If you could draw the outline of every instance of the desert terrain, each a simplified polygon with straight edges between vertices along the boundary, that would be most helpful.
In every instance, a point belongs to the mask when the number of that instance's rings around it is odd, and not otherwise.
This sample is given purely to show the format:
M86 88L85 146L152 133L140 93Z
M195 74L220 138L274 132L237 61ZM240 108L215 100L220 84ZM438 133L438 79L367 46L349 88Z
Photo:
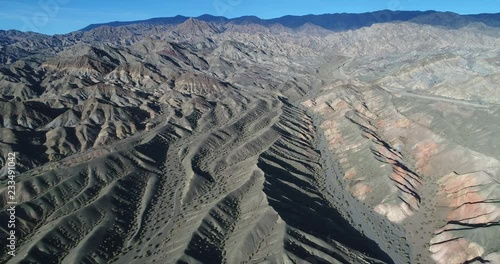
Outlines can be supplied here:
M382 17L377 13L345 17L311 16L265 20L249 17L234 19L207 16L96 25L69 34L52 36L14 31L0 31L0 223L0 241L8 237L7 153L17 152L16 209L18 239L15 257L9 256L5 247L0 248L0 263L422 263L454 264L465 263L500 263L500 16L467 16L427 12L397 12Z

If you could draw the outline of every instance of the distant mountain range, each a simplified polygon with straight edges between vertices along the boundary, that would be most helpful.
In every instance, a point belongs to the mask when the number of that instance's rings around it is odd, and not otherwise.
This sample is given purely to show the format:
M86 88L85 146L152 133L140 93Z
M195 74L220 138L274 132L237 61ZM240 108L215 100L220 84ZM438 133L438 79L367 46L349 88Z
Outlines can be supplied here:
M298 28L307 24L312 24L328 30L335 31L353 30L379 23L402 21L438 26L443 26L449 28L460 28L468 25L472 23L482 23L491 27L500 27L500 13L465 15L461 15L450 12L426 11L400 11L383 10L379 11L357 14L344 13L315 15L294 16L290 15L277 18L269 19L262 19L255 16L246 16L235 18L228 18L220 16L204 15L194 18L201 21L222 24L256 24L266 26L278 24L291 28ZM116 27L138 24L150 25L154 26L163 25L172 25L181 24L190 18L182 15L173 17L153 18L145 20L102 23L98 24L92 24L78 31L89 31L103 26Z

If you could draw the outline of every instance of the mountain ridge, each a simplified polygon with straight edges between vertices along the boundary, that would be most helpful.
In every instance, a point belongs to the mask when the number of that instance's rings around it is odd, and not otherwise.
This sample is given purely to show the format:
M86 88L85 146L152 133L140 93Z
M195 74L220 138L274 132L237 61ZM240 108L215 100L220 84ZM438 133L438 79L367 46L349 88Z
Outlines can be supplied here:
M174 25L182 23L191 18L203 21L224 24L230 23L243 24L247 24L252 23L267 26L274 24L280 24L286 27L293 28L298 28L308 23L316 25L328 30L335 31L351 30L374 25L372 24L400 21L405 21L423 24L445 26L453 28L462 27L475 22L481 22L488 26L496 27L500 27L499 19L500 13L493 13L471 14L463 15L451 12L445 12L429 10L427 11L401 11L381 10L379 11L360 13L335 13L314 15L314 14L303 15L299 16L295 15L286 15L281 17L268 19L263 19L256 16L244 16L233 18L228 18L221 16L217 16L206 14L195 17L183 16L179 15L174 17L159 17L142 20L130 21L117 21L93 24L76 31L86 32L103 26L118 27L138 24L153 25ZM441 20L435 21L438 16ZM441 22L446 20L448 24Z
M282 18L282 23L264 22L251 16L228 22L220 17L187 18L179 16L169 25L132 24L125 26L102 26L89 31L54 36L0 30L0 223L8 223L8 153L16 152L17 224L16 256L12 258L2 246L0 263L365 263L463 264L500 263L500 139L500 67L498 14L480 15L474 19L454 14L429 12L404 22L380 23L358 29L336 32L309 22L297 28L302 22L316 19L331 28L358 27L377 18L373 16L354 24L342 14L338 24L319 16ZM0 225L0 240L7 240L9 230Z

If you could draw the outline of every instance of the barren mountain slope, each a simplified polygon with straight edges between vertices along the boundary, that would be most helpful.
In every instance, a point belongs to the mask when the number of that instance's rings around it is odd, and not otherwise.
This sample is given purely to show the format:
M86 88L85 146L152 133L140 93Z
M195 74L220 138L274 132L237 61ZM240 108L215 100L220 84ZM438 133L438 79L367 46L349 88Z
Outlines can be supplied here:
M53 37L15 32L0 33L0 143L1 147L0 216L0 239L7 239L7 202L6 153L17 151L17 254L12 259L2 247L0 262L20 263L500 263L500 106L498 84L500 62L498 29L476 24L453 29L407 22L377 24L355 30L335 32L310 24L295 28L274 24L205 21L190 18L167 25L139 24L100 28Z

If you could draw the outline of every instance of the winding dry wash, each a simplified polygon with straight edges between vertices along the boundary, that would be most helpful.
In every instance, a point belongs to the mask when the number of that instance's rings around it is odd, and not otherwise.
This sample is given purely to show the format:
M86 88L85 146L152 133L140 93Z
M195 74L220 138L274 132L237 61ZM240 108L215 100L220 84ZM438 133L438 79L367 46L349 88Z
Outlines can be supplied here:
M1 246L0 263L422 263L500 263L500 19L499 15L468 16L431 12L397 12L387 21L376 21L380 14L353 15L346 17L310 16L265 20L249 17L230 19L209 16L142 21L120 25L94 25L74 33L52 36L14 31L0 31L0 165L0 238L2 246L9 236L8 153L16 152L16 233L18 237L14 258ZM333 19L346 19L342 27L328 23Z

